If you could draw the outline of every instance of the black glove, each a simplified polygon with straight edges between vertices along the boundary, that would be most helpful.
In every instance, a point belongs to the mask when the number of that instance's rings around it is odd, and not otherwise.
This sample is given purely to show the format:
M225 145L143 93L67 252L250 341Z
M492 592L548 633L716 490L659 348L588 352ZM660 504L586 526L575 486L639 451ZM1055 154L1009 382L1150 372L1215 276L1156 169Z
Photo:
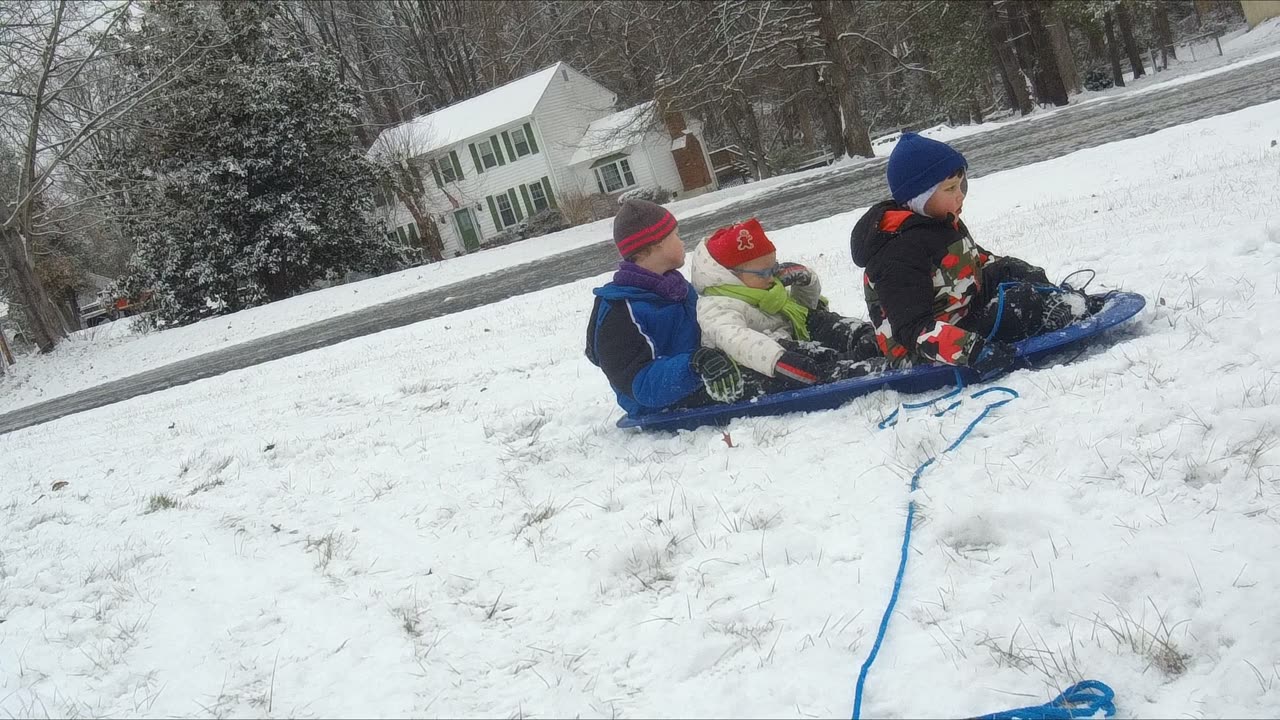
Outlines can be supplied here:
M814 279L814 275L806 266L795 263L782 263L777 266L775 277L780 281L783 286L805 286L811 284Z
M716 349L701 347L694 351L690 360L690 367L701 379L709 396L717 402L727 403L736 401L742 396L744 389L741 373L736 363L723 352Z
M860 360L883 357L874 327L869 323L864 322L855 330L847 351L842 359Z
M775 365L775 376L790 381L800 386L805 386L832 381L836 375L837 365L836 361L820 361L801 353L788 350L784 352Z
M987 341L979 339L975 344L968 359L968 367L978 373L982 380L987 380L1003 374L1011 370L1018 360L1016 350L1012 345L996 341Z
M834 371L835 379L841 380L869 375L881 372L889 368L888 359L880 355L870 357L857 353L843 353Z

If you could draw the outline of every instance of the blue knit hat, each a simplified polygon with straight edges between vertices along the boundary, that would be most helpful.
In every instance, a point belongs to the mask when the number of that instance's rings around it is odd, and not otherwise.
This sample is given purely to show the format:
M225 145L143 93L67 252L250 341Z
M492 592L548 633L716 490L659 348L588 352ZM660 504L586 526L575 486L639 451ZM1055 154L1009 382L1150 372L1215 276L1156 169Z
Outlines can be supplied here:
M968 167L964 156L945 143L926 138L916 133L903 133L898 143L890 155L887 167L888 182L893 199L900 204L904 204L952 175L955 171Z

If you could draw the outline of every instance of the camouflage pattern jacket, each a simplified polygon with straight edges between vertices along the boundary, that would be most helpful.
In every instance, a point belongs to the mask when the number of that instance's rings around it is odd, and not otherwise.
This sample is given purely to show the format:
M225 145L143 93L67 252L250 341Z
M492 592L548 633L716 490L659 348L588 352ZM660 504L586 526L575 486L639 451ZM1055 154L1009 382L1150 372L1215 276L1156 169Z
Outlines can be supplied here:
M880 349L896 366L919 362L940 362L956 365L966 365L972 352L981 345L979 336L957 326L983 299L983 268L997 258L973 242L964 223L953 217L941 220L914 213L889 200L871 207L853 228L851 241L853 261L864 270L864 292L871 323L875 326Z

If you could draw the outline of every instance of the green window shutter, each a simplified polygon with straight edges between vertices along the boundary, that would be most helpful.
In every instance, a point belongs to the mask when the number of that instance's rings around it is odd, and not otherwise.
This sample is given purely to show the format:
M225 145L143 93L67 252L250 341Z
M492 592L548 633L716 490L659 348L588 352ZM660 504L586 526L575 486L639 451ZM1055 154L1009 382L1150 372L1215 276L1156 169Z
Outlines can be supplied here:
M505 165L505 162L497 135L489 137L491 142L494 154L499 165Z
M549 206L552 208L559 208L549 180L549 178L544 176L541 180L541 183L548 200Z
M450 150L450 160L455 172L456 178L461 181L464 177L456 151Z
M532 154L538 153L538 147L535 140L530 123L525 123L523 127L526 137L528 143ZM550 194L548 194L549 198Z
M530 195L528 191L527 186L523 184L519 186L521 196L525 204L529 216L533 217L536 213L535 209L531 201Z
M478 174L483 173L484 169L482 164L476 147L474 143L470 143L469 146L471 155Z
M503 227L494 201L492 196L486 196L486 200L493 219L495 230L501 231Z
M429 162L436 187L443 187L442 179L439 171L437 162L433 160Z
M513 161L517 158L508 132L504 130L501 135L504 141L507 152L507 156Z
M523 215L516 197L515 188L507 190L507 194L512 206L518 221L523 220Z

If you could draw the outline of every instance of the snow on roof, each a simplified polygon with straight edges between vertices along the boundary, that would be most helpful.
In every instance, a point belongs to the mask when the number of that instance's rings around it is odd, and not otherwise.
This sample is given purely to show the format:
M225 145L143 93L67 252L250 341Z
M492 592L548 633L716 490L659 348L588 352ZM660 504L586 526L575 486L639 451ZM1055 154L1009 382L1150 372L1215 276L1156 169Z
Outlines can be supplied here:
M558 62L552 66L500 86L480 95L416 118L400 125L383 130L370 148L369 157L386 154L401 158L406 149L410 150L409 157L414 157L451 145L530 116L563 63Z
M653 100L595 120L589 125L570 160L570 165L575 165L620 152L642 140L644 134L651 129Z

